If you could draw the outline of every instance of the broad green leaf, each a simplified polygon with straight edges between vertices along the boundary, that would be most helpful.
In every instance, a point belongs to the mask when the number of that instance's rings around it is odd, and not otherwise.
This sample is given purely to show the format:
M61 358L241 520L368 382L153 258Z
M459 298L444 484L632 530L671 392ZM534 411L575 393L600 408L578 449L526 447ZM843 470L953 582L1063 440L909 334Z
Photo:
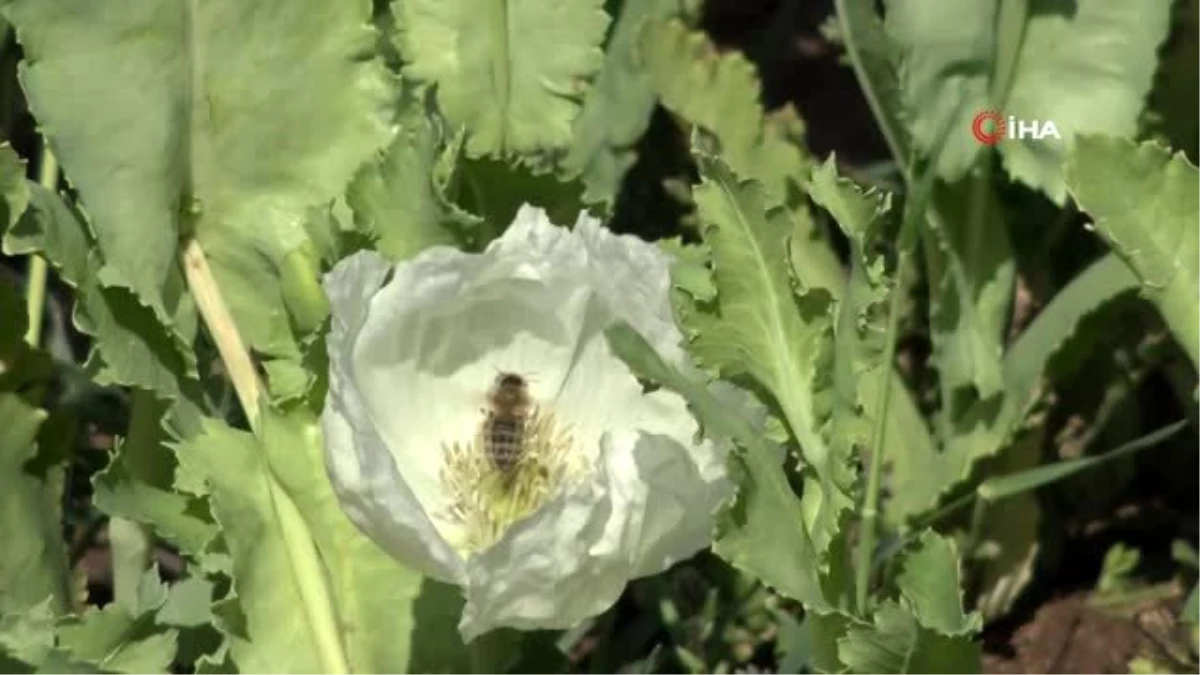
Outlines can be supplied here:
M715 135L720 145L720 154L737 175L760 181L770 203L777 204L788 198L788 180L798 182L807 174L808 161L789 136L786 118L766 118L760 100L760 85L754 66L737 51L720 53L702 32L689 30L682 21L675 19L647 21L637 41L640 57L663 106Z
M670 0L625 0L612 27L602 67L585 99L580 113L574 124L573 141L569 151L562 161L563 170L570 176L579 176L586 187L584 201L612 208L626 172L636 159L635 146L648 128L657 98L655 91L636 53L637 41L640 31L647 21L663 19L676 13L676 4Z
M75 325L95 339L88 365L98 384L124 384L155 391L168 398L179 399L190 386L186 377L195 375L195 355L190 351L181 351L178 344L147 307L126 289L102 286L98 279L101 263L92 248L93 242L86 223L57 195L38 186L31 185L31 203L23 217L4 234L3 250L10 255L41 253L48 259L63 280L76 289ZM195 333L196 318L190 301L181 302L175 330ZM172 297L183 297L182 277L177 274L169 277L180 285L168 287Z
M175 452L165 443L166 437L162 420L167 408L146 391L134 391L127 437L119 441L108 465L93 477L93 501L96 507L113 517L125 519L153 527L155 533L178 547L180 552L208 568L211 561L206 558L208 546L219 534L202 500L174 490Z
M768 444L764 436L717 398L705 385L665 363L632 327L622 324L606 332L611 349L639 376L673 391L687 400L705 432L710 437L732 441L738 446L730 453L727 464L737 489L735 500L723 507L719 520L715 552L729 562L782 593L799 601L809 610L820 611L829 609L819 575L820 555L815 549L806 528L803 509L784 472L782 453Z
M1196 189L1200 173L1180 152L1174 154L1154 143L1137 144L1133 142L1097 136L1086 136L1078 138L1067 165L1067 178L1072 196L1093 219L1095 228L1141 280L1143 294L1157 306L1176 339L1195 365L1200 364L1200 306L1196 301L1200 294L1200 232L1196 225L1200 212L1200 197Z
M899 590L918 622L924 627L947 636L959 636L977 632L982 628L979 615L965 613L961 592L962 579L957 551L953 541L927 529L917 540L916 549L906 554L897 581Z
M26 170L25 165L8 143L1 143L0 148L0 215L0 236L8 228L15 224L27 208L30 198L29 189L26 179Z
M1056 0L1034 0L1012 88L1004 111L1020 119L1053 120L1063 140L1020 141L1002 142L999 147L1006 171L1015 178L1046 193L1058 204L1064 203L1067 193L1063 164L1067 158L1072 138L1084 134L1102 134L1131 138L1137 133L1139 120L1158 65L1158 52L1169 30L1172 0L1145 0L1136 3L1079 0L1069 12Z
M943 407L952 417L960 418L963 403L989 399L1003 391L1002 361L1015 275L1015 264L1006 224L1000 215L998 198L988 181L988 172L982 172L959 183L935 188L924 248L928 261L931 290L931 334L942 393Z
M20 75L32 109L87 210L98 240L95 277L103 288L129 292L174 333L174 342L190 351L191 335L178 315L188 304L179 291L178 241L194 234L202 244L240 329L252 348L271 355L292 355L296 352L275 269L286 253L307 239L303 224L308 209L340 195L357 167L388 140L393 82L374 53L375 32L370 26L370 3L327 0L283 1L249 4L233 0L206 3L72 0L50 4L29 0L16 0L5 7L26 52ZM87 114L79 115L79 101L87 101Z
M720 159L699 153L702 182L694 191L704 229L704 239L711 250L718 297L713 313L692 315L689 328L696 332L690 352L706 367L716 368L727 377L749 377L770 393L799 444L804 458L819 478L826 505L813 533L834 531L839 510L849 504L847 493L852 474L848 447L830 446L824 433L832 408L832 341L831 302L828 294L817 290L795 294L787 267L787 240L792 228L784 209L774 208L758 182L738 179Z
M921 625L909 610L895 601L887 600L875 611L872 627L856 626L849 629L838 645L839 658L852 673L963 673L980 672L980 647L968 638L945 636Z
M50 363L45 354L26 345L24 338L27 322L24 304L10 284L0 279L0 486L0 527L6 547L0 557L0 615L25 612L42 605L56 615L64 613L70 605L71 595L67 554L61 527L61 509L65 472L51 456L60 454L59 449L44 446L69 440L46 432L47 412L33 405L18 392L45 391L50 384Z
M539 172L519 164L487 157L481 158L466 158L459 164L456 179L460 185L461 198L457 201L465 210L482 219L484 226L475 244L481 248L507 228L523 204L528 204L545 210L552 222L564 225L575 224L583 207L581 198L582 186L578 181L563 181L550 172Z
M157 569L149 569L142 577L136 593L136 603L131 606L121 603L111 603L100 609L90 608L76 620L70 620L58 628L58 647L70 657L88 664L100 672L129 673L166 672L175 654L178 631L155 625L154 616L167 599L167 588L159 581Z
M63 469L56 467L43 476L32 474L27 464L36 456L38 429L48 414L29 405L14 393L0 392L0 482L4 487L0 492L0 532L4 533L5 550L0 556L0 613L26 611L49 599L52 612L63 613L69 605L70 589L66 552L59 521L63 482Z
M1137 287L1137 279L1117 256L1109 254L1096 261L1058 292L1014 342L1004 357L1004 375L1006 394L1003 408L996 425L997 432L1007 435L1014 433L1031 410L1057 356L1071 349L1086 350L1087 336L1080 328L1085 320L1095 321L1114 300L1132 293Z
M851 624L838 641L838 659L852 672L932 673L941 672L979 672L980 646L974 639L983 626L979 614L965 612L961 592L962 580L957 552L951 540L927 529L916 541L915 549L905 554L896 582L901 601L886 600L874 609L873 625Z
M214 517L220 524L231 555L233 584L246 628L230 633L232 657L242 671L328 671L335 666L357 672L394 672L427 667L412 664L418 645L416 627L431 628L431 635L419 634L445 654L464 653L455 627L458 617L456 598L423 605L421 577L401 567L358 531L343 514L325 474L319 427L307 413L299 412L286 417L265 409L258 438L208 419L204 435L185 442L178 453L189 487L201 478L208 484ZM428 616L432 623L423 627L421 619Z
M1071 349L1086 349L1090 341L1079 332L1082 322L1100 314L1114 299L1133 291L1138 282L1122 261L1111 254L1094 263L1059 292L1009 348L1003 361L1004 395L998 409L981 420L976 412L974 426L953 437L942 451L921 462L893 462L893 493L888 509L897 519L915 515L934 507L940 495L967 477L976 461L995 454L1012 441L1037 401L1055 357Z
M57 615L50 607L51 599L47 598L45 602L18 613L0 613L0 667L7 673L19 673L32 671L31 664L39 663L54 646L54 623Z
M436 87L438 104L452 125L466 129L469 155L537 155L566 149L572 142L572 127L588 82L599 69L604 58L600 46L609 21L601 0L565 0L548 4L534 0L487 0L480 2L433 0L405 0L393 4L399 31L397 47L406 63L405 75Z
M966 0L949 4L931 0L885 0L885 29L894 46L893 56L899 60L899 96L902 107L894 116L906 122L906 132L897 136L909 136L917 155L930 155L944 129L951 129L951 135L937 160L940 176L950 180L960 178L974 162L982 147L971 134L971 119L980 111L989 107L988 88L996 45L995 22L998 0ZM887 71L878 66L873 70L883 92L888 84ZM912 161L912 157L901 157L900 162Z
M449 205L436 184L433 173L440 154L446 150L438 128L425 110L424 97L407 92L401 107L400 129L389 147L373 161L362 167L348 188L346 199L359 229L375 238L377 250L394 260L405 260L431 245L461 245L469 240L468 230L473 223Z
M1025 21L1006 32L999 23L998 0L968 0L948 4L937 0L886 0L887 32L899 46L902 56L901 81L904 105L916 149L929 154L943 129L950 128L954 132L938 162L940 176L952 181L962 177L984 148L970 132L974 116L996 106L1002 115L1028 121L1053 121L1062 139L1004 139L997 146L1012 177L1040 190L1060 205L1067 195L1061 166L1070 140L1078 133L1102 133L1132 137L1155 71L1158 48L1167 32L1171 0L1130 3L1083 0L1068 4L1053 0L1029 0ZM991 80L1000 68L999 53L1010 50L1015 64L1010 88ZM1097 67L1097 54L1103 54L1104 67Z

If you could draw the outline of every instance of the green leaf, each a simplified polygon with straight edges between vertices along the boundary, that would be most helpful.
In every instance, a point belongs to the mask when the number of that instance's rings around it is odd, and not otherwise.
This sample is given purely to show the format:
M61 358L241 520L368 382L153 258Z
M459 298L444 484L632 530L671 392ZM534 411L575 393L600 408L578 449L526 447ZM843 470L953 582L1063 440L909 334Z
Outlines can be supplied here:
M130 673L166 672L175 654L178 632L173 629L164 629L154 623L154 616L167 599L167 588L159 581L157 569L150 569L143 575L136 594L137 603L131 606L121 603L110 603L102 609L90 608L76 620L71 620L58 628L58 648L73 658L91 665L100 672Z
M165 443L166 435L161 422L166 408L156 401L138 401L150 397L148 393L134 391L135 400L128 438L119 443L108 465L92 479L94 505L111 516L128 519L153 527L156 534L179 547L182 553L205 566L208 546L219 534L203 500L174 490L175 454Z
M9 255L41 253L52 264L62 279L76 289L75 325L96 340L87 366L99 384L125 384L157 392L168 398L179 400L190 387L187 377L196 373L195 356L191 349L182 350L178 342L128 289L102 286L99 280L101 261L92 249L93 241L87 225L59 196L36 185L31 185L31 204L21 219L4 234L3 249ZM175 330L194 335L196 325L194 306L186 298L181 275L175 274L169 278L178 283L169 287L171 297L179 299Z
M1156 52L1168 29L1171 0L1153 0L1143 3L1116 3L1088 0L1067 4L1053 0L1029 0L1025 21L1009 34L1000 22L997 0L970 0L948 4L935 0L887 0L887 31L902 51L902 94L915 148L928 155L946 127L955 130L938 162L939 175L952 181L962 177L984 148L970 133L973 118L983 110L998 106L1002 114L1029 121L1053 121L1062 138L1000 140L998 147L1008 172L1016 179L1043 191L1060 205L1067 195L1061 165L1072 137L1082 132L1132 136L1156 68ZM996 63L1002 51L1010 51L1016 65L1010 89L992 79L1003 64ZM1104 54L1105 68L1097 68L1097 54Z
M209 487L213 513L222 530L232 558L233 585L245 625L245 634L230 633L232 657L242 671L328 671L335 666L357 672L399 672L426 667L412 663L418 648L436 644L441 653L464 653L455 625L458 615L457 597L425 605L421 577L397 564L353 526L342 511L325 474L319 425L303 411L283 416L268 409L264 411L258 438L208 419L204 435L185 442L178 453L189 486L202 477Z
M58 466L43 475L32 474L28 466L38 452L36 443L39 427L48 415L45 411L32 407L15 394L0 391L0 483L5 487L0 492L0 531L4 532L5 552L0 557L0 614L26 611L50 598L49 608L56 613L65 613L71 596L66 553L59 520L64 471Z
M834 432L833 441L839 443L862 439L874 417L887 371L878 363L855 363L855 359L879 359L876 352L884 346L878 334L881 293L886 292L878 276L881 262L872 247L878 246L882 213L874 211L883 205L878 195L865 194L850 181L837 177L831 160L814 172L806 188L813 201L830 211L845 234L857 241L851 278L847 279L827 237L821 235L810 218L797 215L790 243L791 273L802 287L824 289L839 303L837 333L852 329L861 339L835 342L835 386L841 408L839 425L845 427L848 412L863 417L852 423L854 430ZM926 422L916 404L913 394L897 373L886 379L891 389L883 448L892 465L894 476L924 476L928 466L939 456ZM884 513L892 522L900 523L910 514L890 506ZM852 411L851 404L864 407L862 411Z
M689 328L696 333L690 352L705 366L719 369L726 378L748 377L768 391L778 405L792 434L797 438L804 458L820 479L822 493L829 506L813 526L814 538L836 529L838 511L850 503L847 493L852 476L849 448L829 445L824 434L832 406L832 340L831 303L828 293L812 291L795 294L787 268L787 240L792 228L784 209L772 208L759 182L738 179L720 159L700 153L702 182L694 191L704 229L704 238L711 250L718 296L714 313L692 315Z
M962 580L957 552L951 540L927 529L917 540L915 549L905 555L896 582L901 601L885 600L875 608L872 625L857 623L850 625L838 642L838 659L852 672L930 673L947 672L979 672L981 647L974 639L983 624L978 614L964 612L961 592Z
M589 79L599 70L604 56L599 46L609 21L601 0L566 0L549 4L532 0L487 0L481 3L458 0L404 0L393 5L399 30L397 46L406 62L405 75L436 87L438 104L452 125L466 129L469 155L535 155L566 149L572 141L571 128Z
M8 228L15 224L27 207L30 199L29 188L25 177L26 171L25 164L7 142L0 144L0 209L4 209L0 216L0 236Z
M1125 264L1110 254L1092 264L1059 292L1009 348L1003 360L1004 394L997 410L988 413L986 420L978 410L970 420L974 425L953 436L942 451L923 462L894 462L893 467L893 495L888 508L896 514L916 515L934 507L940 495L967 478L976 461L993 455L1012 442L1036 403L1057 357L1074 349L1087 349L1089 335L1079 327L1087 320L1098 317L1114 300L1136 289L1137 281ZM1063 378L1070 373L1058 373Z
M995 502L1008 497L1037 489L1043 486L1066 478L1078 472L1138 451L1154 446L1188 426L1188 420L1182 420L1154 431L1102 455L1086 457L1062 461L1013 474L992 477L981 483L977 490L978 497L988 502Z
M1196 226L1200 205L1196 187L1200 173L1180 152L1174 154L1154 143L1135 144L1131 141L1095 136L1083 136L1077 140L1067 164L1067 178L1072 196L1093 219L1095 228L1141 280L1143 292L1159 309L1176 339L1195 365L1200 365L1200 311L1196 299L1200 294L1200 234Z
M1003 392L1002 360L1016 270L1006 224L1000 216L999 199L988 182L989 173L984 171L954 185L938 186L934 192L934 205L926 234L925 252L929 260L931 292L931 336L942 392L944 409L953 417L960 418L964 402L988 399Z
M884 29L873 0L835 0L835 6L844 45L868 103L896 161L906 170L910 160L910 139L903 115L903 105L899 71L896 64L898 58L897 47Z
M927 530L917 539L917 548L906 555L897 582L901 594L917 620L922 626L946 636L959 636L977 632L981 629L981 619L977 614L964 612L961 592L962 580L957 551L952 540L941 536L931 530Z
M887 304L894 283L887 277L886 262L879 248L885 243L884 221L890 209L890 196L875 191L865 192L852 182L837 176L836 159L832 156L814 172L806 190L814 202L827 210L850 241L851 276L838 298L838 314L834 329L836 336L834 351L834 390L836 394L831 430L828 435L832 444L844 448L837 453L845 457L868 444L870 431L876 418L878 401L877 390L883 373ZM869 379L874 386L865 386Z
M737 175L760 181L770 204L777 204L789 197L788 184L808 174L808 161L790 137L786 118L765 118L760 100L760 85L754 66L737 51L720 53L702 32L689 30L679 19L648 21L638 39L639 52L649 76L665 107L715 135L720 144L720 154ZM793 123L800 124L793 112Z
M637 40L640 31L647 21L663 19L676 13L675 3L668 0L629 0L622 3L620 13L612 27L602 67L586 97L574 127L572 145L561 163L567 176L579 176L586 187L583 198L587 203L602 204L606 209L613 206L623 178L636 159L635 147L648 128L657 99L656 92L636 54Z
M739 446L729 454L727 465L737 489L737 497L722 509L714 551L721 557L782 593L799 601L808 609L818 611L829 608L819 576L820 557L806 529L803 509L784 472L782 453L767 444L763 434L712 393L706 386L667 364L632 327L622 323L606 332L611 349L639 376L673 391L687 400L707 435L714 438L731 440Z
M376 159L361 168L348 189L346 199L359 229L376 238L376 249L396 261L407 259L429 246L463 244L470 240L468 232L474 223L447 202L434 180L435 167L442 153L447 152L446 143L425 109L424 97L405 92L406 98L401 105L400 130L388 148Z
M839 658L853 673L963 673L980 672L980 646L967 638L942 635L921 625L910 611L895 601L887 600L877 609L870 627L858 626L850 628L838 644Z
M96 277L104 288L126 291L150 309L184 350L190 350L191 335L177 315L187 303L181 300L177 246L182 237L198 236L243 335L254 350L281 356L296 353L275 269L289 251L308 238L303 225L308 209L340 195L357 167L388 140L393 81L376 57L369 3L310 0L248 4L230 0L202 4L75 0L50 5L34 0L16 0L5 7L26 52L20 75L32 109L87 210L99 244ZM87 115L79 115L80 100L87 100Z
M1058 205L1065 202L1067 191L1063 163L1067 159L1072 139L1084 134L1102 134L1133 138L1158 65L1158 51L1169 31L1172 0L1147 0L1136 3L1110 2L1081 0L1068 12L1061 3L1050 0L1034 0L1006 111L1020 119L1053 120L1063 141L1047 138L1037 141L1002 142L999 147L1006 171L1016 179L1047 193ZM1106 66L1098 68L1101 59Z
M527 204L544 209L552 222L565 225L576 223L583 205L581 198L582 185L576 181L562 181L552 173L535 171L519 164L491 158L466 158L459 164L456 178L461 184L461 195L459 202L463 208L482 219L486 227L476 243L481 249L492 237L499 236L511 222L522 205Z
M970 0L948 4L930 0L885 0L885 28L899 58L899 88L903 109L897 116L905 120L914 150L920 155L930 156L945 129L962 130L951 135L937 160L938 174L949 180L959 179L974 162L982 146L969 133L973 116L989 106L988 88L996 39L995 22L998 0Z

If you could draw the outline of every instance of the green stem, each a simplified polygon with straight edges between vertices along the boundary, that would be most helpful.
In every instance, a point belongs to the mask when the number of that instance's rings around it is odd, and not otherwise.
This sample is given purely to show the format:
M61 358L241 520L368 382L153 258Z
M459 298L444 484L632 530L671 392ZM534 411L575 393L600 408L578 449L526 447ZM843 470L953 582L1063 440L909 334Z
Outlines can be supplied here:
M1002 109L1006 103L1015 75L1019 59L1028 17L1030 0L1001 0L997 13L996 27L997 31L997 39L993 73L991 79L989 93L990 103L994 109Z
M160 444L160 415L162 410L151 391L136 388L131 391L129 421L119 449L127 467L140 480L153 485L169 485L172 479L171 468L158 457L164 449ZM153 561L154 541L150 527L125 518L112 517L108 524L113 584L114 600L132 612L137 608L141 578Z
M269 494L295 582L321 663L323 673L346 673L350 670L325 570L307 523L293 501L274 476L265 455L260 455L262 469L265 473ZM183 265L189 288L196 301L198 311L215 343L251 428L258 434L262 432L260 402L264 388L253 361L225 301L199 242L192 237L184 246L182 253Z
M44 317L48 270L48 264L43 256L35 254L30 257L26 293L26 302L28 323L25 338L27 343L35 347L40 344ZM39 166L38 179L40 185L52 191L56 188L58 181L58 164L47 144L43 141Z
M866 615L878 513L881 477L884 460L884 438L891 391L890 380L896 351L899 321L903 294L901 290L908 264L908 253L902 249L898 260L886 331L884 356L882 360L885 370L885 383L880 390L871 446L870 463L864 505L861 513L862 519L856 567L856 605L860 615ZM906 239L905 233L901 233L901 240Z
M909 194L897 240L897 262L893 289L890 301L883 359L884 373L874 420L866 490L861 515L860 537L855 566L855 585L856 607L862 616L866 614L875 544L884 457L884 441L891 390L891 380L895 371L895 358L904 287L910 260L914 256L921 223L925 220L937 176L935 166L949 134L943 133L929 163ZM907 175L918 176L918 170L911 166Z
M107 525L110 545L114 601L133 612L137 609L140 582L143 574L150 564L152 557L152 541L146 528L137 522L124 518L112 517Z
M874 3L870 0L835 0L835 7L845 48L863 93L892 155L904 172L906 183L911 177L907 171L909 167L910 153L902 124L894 112L882 98L883 90L890 84L881 80L887 77L879 71L889 66L881 59L873 56L867 52L867 48L882 49L886 39L880 19L874 9Z

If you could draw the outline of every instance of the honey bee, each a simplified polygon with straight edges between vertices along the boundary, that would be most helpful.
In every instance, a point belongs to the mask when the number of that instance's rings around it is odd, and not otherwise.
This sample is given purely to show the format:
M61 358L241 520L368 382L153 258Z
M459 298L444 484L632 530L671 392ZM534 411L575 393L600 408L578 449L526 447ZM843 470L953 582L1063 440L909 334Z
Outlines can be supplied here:
M489 406L485 411L485 417L480 430L482 445L486 454L496 468L503 473L508 473L521 458L524 447L527 425L534 410L534 402L528 390L528 383L522 376L502 371L497 377L487 399Z

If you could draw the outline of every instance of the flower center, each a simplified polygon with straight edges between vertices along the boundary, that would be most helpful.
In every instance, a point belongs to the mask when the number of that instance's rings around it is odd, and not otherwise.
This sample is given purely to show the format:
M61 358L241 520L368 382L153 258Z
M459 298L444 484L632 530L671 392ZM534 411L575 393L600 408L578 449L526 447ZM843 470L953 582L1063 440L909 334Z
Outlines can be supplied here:
M569 482L579 477L586 467L582 455L574 450L572 435L558 424L552 412L535 407L529 415L517 420L495 418L486 414L472 442L443 445L444 463L439 476L451 503L443 516L455 525L458 535L452 543L459 551L469 554L483 551L500 539L509 527L535 512Z

